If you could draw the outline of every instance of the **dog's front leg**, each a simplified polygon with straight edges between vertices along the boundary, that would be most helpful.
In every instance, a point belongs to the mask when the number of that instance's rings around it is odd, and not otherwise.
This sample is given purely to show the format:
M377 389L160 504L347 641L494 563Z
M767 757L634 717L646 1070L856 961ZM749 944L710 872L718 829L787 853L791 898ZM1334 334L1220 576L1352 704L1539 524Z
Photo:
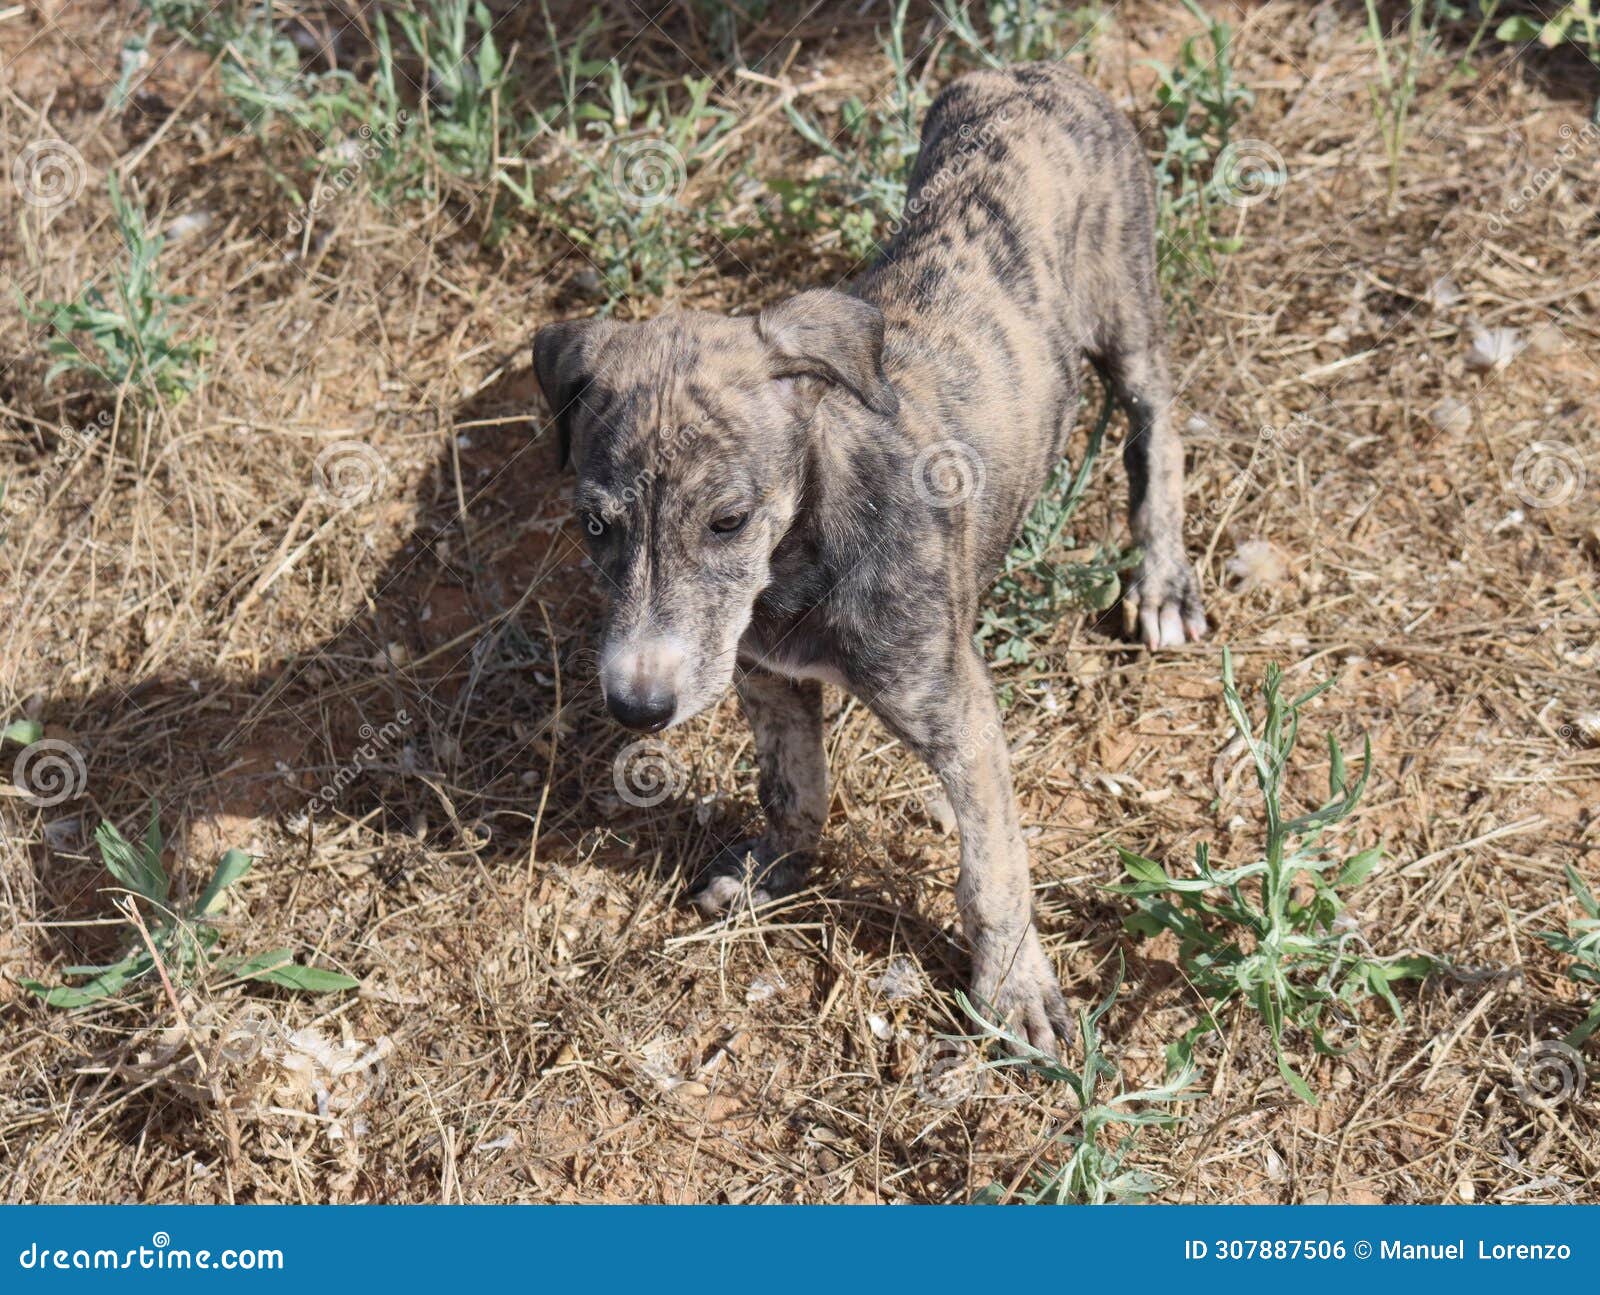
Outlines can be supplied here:
M1180 435L1173 423L1171 385L1158 323L1152 320L1144 330L1145 345L1110 352L1106 366L1113 388L1128 417L1129 431L1123 454L1128 476L1130 529L1143 557L1128 590L1128 608L1136 610L1141 638L1149 649L1173 647L1204 637L1208 627L1193 570L1185 552L1183 533L1183 452Z
M754 736L759 773L759 798L768 823L764 835L729 846L706 868L693 900L707 912L724 912L746 895L757 905L791 892L802 883L826 820L828 800L827 769L823 746L821 685L814 681L792 681L759 668L739 671L735 685Z
M1071 1039L1071 1012L1034 926L1027 851L1021 832L1002 723L986 665L971 644L962 640L946 648L948 665L898 682L873 702L875 712L937 773L956 814L960 837L960 869L955 896L973 956L972 990L980 1010L997 1012L1039 1048L1052 1048L1054 1038Z

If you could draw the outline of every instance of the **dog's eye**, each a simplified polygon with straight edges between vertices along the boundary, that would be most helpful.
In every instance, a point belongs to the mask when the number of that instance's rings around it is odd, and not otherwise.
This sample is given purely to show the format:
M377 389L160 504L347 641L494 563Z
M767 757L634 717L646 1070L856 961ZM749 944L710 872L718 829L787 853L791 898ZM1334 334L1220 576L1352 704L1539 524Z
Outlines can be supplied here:
M748 521L750 515L748 511L743 511L724 514L714 518L710 524L710 529L719 536L731 536L742 530Z

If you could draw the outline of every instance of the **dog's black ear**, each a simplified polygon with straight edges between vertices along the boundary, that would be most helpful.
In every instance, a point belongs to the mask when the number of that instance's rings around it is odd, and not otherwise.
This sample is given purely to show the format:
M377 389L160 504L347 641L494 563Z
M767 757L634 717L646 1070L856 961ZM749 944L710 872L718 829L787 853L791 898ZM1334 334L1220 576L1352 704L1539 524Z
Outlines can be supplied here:
M869 410L890 418L898 412L898 399L882 368L884 317L876 306L840 291L809 290L759 312L756 324L758 334L771 350L774 378L815 377L846 388Z
M551 323L537 331L533 345L533 368L556 424L559 441L559 465L565 469L570 458L572 434L572 416L592 376L594 356L600 344L615 326L612 320L587 318Z

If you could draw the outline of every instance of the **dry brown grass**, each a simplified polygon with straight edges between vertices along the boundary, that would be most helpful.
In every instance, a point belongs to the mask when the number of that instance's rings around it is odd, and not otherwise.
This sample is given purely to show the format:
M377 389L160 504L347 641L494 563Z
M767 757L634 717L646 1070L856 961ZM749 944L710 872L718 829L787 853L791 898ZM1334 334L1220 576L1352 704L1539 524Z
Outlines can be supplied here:
M732 701L671 736L690 776L684 795L638 811L611 794L619 735L603 717L588 661L595 613L525 359L536 325L586 308L571 245L526 222L490 249L452 209L342 198L325 242L293 256L261 143L229 124L204 58L179 49L157 67L144 113L106 109L132 8L54 0L0 16L0 156L56 132L82 150L91 180L78 202L42 215L0 192L3 275L27 300L68 296L115 253L102 176L116 165L150 208L211 218L167 255L189 327L218 341L199 392L150 416L70 378L46 388L37 328L1 317L0 434L14 484L50 471L54 429L111 411L111 434L50 483L51 503L15 519L0 550L0 717L34 714L87 755L85 797L49 810L5 802L0 934L0 1188L11 1201L943 1201L1016 1177L1073 1116L1065 1094L994 1080L957 1106L931 1105L918 1082L930 1039L959 1024L950 994L965 974L950 892L955 850L924 803L933 781L854 703L837 698L828 729L836 787L825 865L811 890L779 909L711 928L680 904L684 876L756 814L749 740ZM1191 535L1216 628L1252 680L1269 659L1336 682L1308 723L1375 742L1376 775L1348 836L1388 845L1388 866L1356 895L1354 916L1380 951L1427 951L1455 969L1405 993L1405 1026L1372 1009L1348 1057L1301 1059L1325 1101L1311 1109L1284 1090L1256 1017L1231 1015L1187 1124L1142 1138L1136 1157L1180 1201L1600 1200L1595 1088L1544 1111L1517 1097L1518 1054L1579 1018L1578 990L1536 935L1572 917L1561 868L1600 876L1599 690L1600 252L1591 149L1520 212L1493 219L1584 119L1593 89L1494 47L1469 80L1429 63L1394 209L1365 88L1373 66L1357 6L1274 3L1237 12L1239 76L1260 98L1240 132L1274 142L1290 169L1282 197L1238 213L1243 248L1178 316L1175 347L1189 440ZM1076 617L1063 620L1041 670L1008 716L1047 943L1080 1000L1102 993L1122 949L1131 975L1104 1033L1131 1077L1151 1080L1196 1007L1172 948L1123 935L1112 840L1177 861L1201 838L1242 857L1255 828L1213 808L1215 764L1228 739L1214 644L1149 659ZM261 856L227 913L225 939L239 953L285 944L363 978L359 994L315 1000L218 984L171 997L154 988L76 1015L48 1010L15 983L107 952L109 906L87 833L102 816L134 829L152 796L178 831L173 863L192 882L226 844ZM783 46L765 70L828 101L882 81L868 16L853 3L773 15L743 47ZM844 269L836 251L755 241L720 250L675 301L745 307ZM1137 0L1094 49L1093 76L1137 112L1148 102L1146 57L1168 57L1193 25L1176 5ZM719 95L748 121L725 162L764 174L808 164L768 85L719 70ZM331 510L310 489L317 452L353 438L380 450L387 486L362 508ZM1517 456L1534 440L1573 446L1588 477L1560 506L1529 507L1510 484ZM677 74L712 58L686 6L627 46L634 67ZM328 808L305 809L363 739L404 713L404 730ZM1498 372L1468 370L1469 320L1537 342ZM1120 484L1110 471L1093 486L1087 530L1116 536ZM1270 541L1278 558L1241 577L1228 565L1250 541ZM1471 425L1433 426L1427 412L1446 396L1466 402ZM913 993L892 998L881 978L910 965ZM1441 276L1461 287L1453 305L1426 300ZM507 19L536 48L537 13ZM605 7L633 35L626 0Z

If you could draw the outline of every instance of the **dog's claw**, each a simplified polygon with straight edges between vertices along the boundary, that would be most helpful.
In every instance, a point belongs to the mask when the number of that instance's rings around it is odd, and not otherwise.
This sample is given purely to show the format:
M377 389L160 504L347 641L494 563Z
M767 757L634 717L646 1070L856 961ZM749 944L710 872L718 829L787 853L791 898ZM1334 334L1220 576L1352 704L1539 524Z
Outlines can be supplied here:
M1127 599L1136 610L1140 637L1145 647L1151 651L1182 646L1186 642L1198 642L1208 631L1208 624L1197 590L1192 570L1186 561L1153 559L1143 563L1127 590Z
M689 899L708 916L720 916L742 906L759 907L798 890L805 876L805 861L792 855L784 855L761 839L748 839L726 847L698 874Z
M1012 957L1006 949L979 950L973 990L975 1002L981 1010L994 1012L1016 1033L1044 1052L1058 1053L1058 1046L1070 1046L1075 1036L1073 1013L1035 931L1031 928Z

